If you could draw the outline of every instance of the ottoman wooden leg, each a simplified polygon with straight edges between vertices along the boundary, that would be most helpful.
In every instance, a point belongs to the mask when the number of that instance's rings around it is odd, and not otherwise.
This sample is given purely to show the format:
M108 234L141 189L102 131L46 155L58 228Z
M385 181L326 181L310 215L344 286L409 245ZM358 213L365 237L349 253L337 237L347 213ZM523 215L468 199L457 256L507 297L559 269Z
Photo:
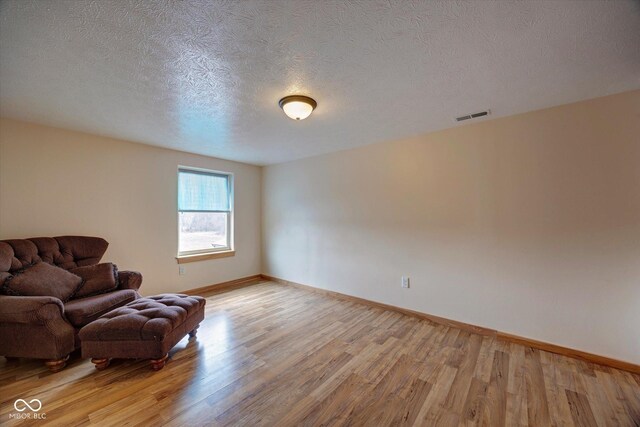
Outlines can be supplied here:
M189 337L191 338L195 338L197 333L197 331L199 327L199 326L200 325L196 326L193 330L189 332Z
M109 365L110 363L110 359L108 358L93 358L92 357L91 362L95 364L95 368L98 370L102 370L106 369Z
M67 360L69 359L69 354L64 357L59 359L53 359L45 361L44 363L51 372L55 373L61 371L66 365Z
M168 358L168 354L165 354L162 358L158 359L151 359L150 361L152 369L156 371L161 370L165 365L166 361Z

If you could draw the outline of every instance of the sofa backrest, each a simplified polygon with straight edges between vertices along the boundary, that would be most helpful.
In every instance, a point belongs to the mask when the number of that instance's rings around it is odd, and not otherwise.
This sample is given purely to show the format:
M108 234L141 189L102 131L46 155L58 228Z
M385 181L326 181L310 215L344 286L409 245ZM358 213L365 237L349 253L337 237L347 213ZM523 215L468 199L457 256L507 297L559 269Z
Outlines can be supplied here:
M40 237L36 238L4 240L0 241L0 273L7 272L11 273L36 262L42 261L66 269L97 264L107 250L108 242L102 238L82 236L61 236L57 237Z

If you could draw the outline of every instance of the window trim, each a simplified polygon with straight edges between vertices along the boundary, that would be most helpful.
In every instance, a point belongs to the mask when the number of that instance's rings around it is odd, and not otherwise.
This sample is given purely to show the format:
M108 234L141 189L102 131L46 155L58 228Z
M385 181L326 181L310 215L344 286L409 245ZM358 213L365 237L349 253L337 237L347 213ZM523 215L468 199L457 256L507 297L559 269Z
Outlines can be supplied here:
M179 263L192 262L207 259L227 257L235 255L235 251L234 214L235 214L234 195L235 180L232 172L221 171L188 166L178 165L176 176L176 199L177 239L178 245L176 258ZM224 177L227 177L229 188L229 211L219 210L204 211L200 210L185 210L183 211L179 209L179 177L181 171ZM228 246L206 249L187 251L180 251L180 212L200 212L227 213L227 224Z
M177 256L176 259L178 264L181 264L206 260L213 259L230 257L235 256L235 250L228 250L226 251L222 251L190 255L185 255Z

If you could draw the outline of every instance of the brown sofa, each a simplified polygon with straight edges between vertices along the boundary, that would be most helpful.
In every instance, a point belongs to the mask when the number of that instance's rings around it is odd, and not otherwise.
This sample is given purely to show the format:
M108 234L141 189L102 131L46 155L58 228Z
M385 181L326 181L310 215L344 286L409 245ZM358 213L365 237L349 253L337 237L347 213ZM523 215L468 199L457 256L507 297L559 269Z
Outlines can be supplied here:
M52 296L28 296L0 295L0 354L8 358L20 357L45 359L45 364L54 372L63 369L69 354L80 346L78 333L81 328L106 313L139 298L138 290L142 281L141 273L129 271L118 271L113 267L114 288L105 293L99 292L82 297L71 296L69 300L64 302L60 299ZM99 263L108 246L108 242L101 238L78 236L61 236L52 238L47 237L9 240L0 241L0 285L35 265L52 268L38 263L44 262L72 272L79 267L93 266ZM5 287L2 292L7 293Z

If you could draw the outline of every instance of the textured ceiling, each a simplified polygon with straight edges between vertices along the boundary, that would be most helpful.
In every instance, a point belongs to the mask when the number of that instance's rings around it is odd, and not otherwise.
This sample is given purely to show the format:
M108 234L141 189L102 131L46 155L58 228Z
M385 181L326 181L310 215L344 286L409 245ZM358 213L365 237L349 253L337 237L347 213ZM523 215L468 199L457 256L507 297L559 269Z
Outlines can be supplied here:
M640 88L640 1L538 1L516 2L468 1L163 1L59 1L3 0L0 6L0 115L249 163L270 164L454 126L453 116L490 108L494 118L633 89ZM318 110L306 121L293 122L278 109L277 100L288 94L307 94L318 100Z

